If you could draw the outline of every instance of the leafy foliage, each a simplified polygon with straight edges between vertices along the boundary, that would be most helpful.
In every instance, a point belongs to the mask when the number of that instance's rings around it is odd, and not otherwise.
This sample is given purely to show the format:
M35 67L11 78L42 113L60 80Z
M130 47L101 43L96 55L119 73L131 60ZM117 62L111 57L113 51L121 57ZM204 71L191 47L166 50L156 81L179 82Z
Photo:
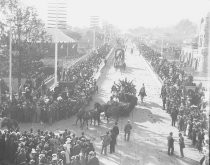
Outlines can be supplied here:
M133 83L133 80L130 81L126 79L128 78L123 79L125 80L119 80L119 82L120 83L116 84L117 92L120 93L126 93L134 95L136 94L136 87Z
M39 18L38 20L37 14L35 9L31 7L22 8L18 0L1 0L0 3L1 12L5 20L0 23L0 27L2 34L0 37L0 42L5 45L3 53L6 61L8 61L9 39L9 31L11 30L12 35L13 67L13 74L21 80L22 76L26 77L30 75L38 69L37 66L41 65L39 60L42 59L47 51L45 46L42 44L36 44L49 41L50 37L46 33L44 25ZM2 71L7 74L8 71L8 62L7 65L2 69L7 71L7 72Z

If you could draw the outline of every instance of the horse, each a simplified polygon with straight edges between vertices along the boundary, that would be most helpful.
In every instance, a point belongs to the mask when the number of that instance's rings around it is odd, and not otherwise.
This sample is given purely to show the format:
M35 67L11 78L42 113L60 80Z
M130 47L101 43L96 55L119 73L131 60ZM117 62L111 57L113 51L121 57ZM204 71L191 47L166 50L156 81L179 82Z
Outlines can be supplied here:
M75 123L77 126L77 122L80 121L80 127L82 127L82 123L84 122L82 122L84 114L85 113L84 106L82 106L78 111L76 114L77 120L76 118L76 123Z
M97 102L94 104L94 108L98 110L97 111L101 114L103 111L105 113L105 117L107 117L107 123L108 121L109 116L106 114L108 107L109 109L109 104L105 104L101 105L101 104Z
M91 110L85 111L82 116L82 120L83 120L82 126L84 126L85 122L88 129L88 123L90 119L91 123L90 122L91 126L93 121L94 121L94 127L96 124L96 120L98 123L98 127L100 124L100 112L96 109L97 110L93 109Z
M88 123L90 119L91 121L91 126L93 121L94 121L94 127L96 124L96 120L98 123L98 127L100 124L100 113L96 108L96 110L94 109L86 111L85 112L84 108L81 108L76 115L77 119L76 120L76 124L77 126L77 122L80 121L80 126L83 127L86 122L87 127L88 129Z
M130 106L131 104L129 103L115 102L111 104L105 104L101 105L100 103L95 103L96 108L101 112L104 112L105 114L106 120L107 118L107 123L109 123L109 118L111 117L115 119L117 120L115 121L118 121L120 116L125 116L129 114L130 110Z
M9 130L13 130L14 131L19 130L19 125L17 121L13 119L6 117L4 117L0 119L0 128L4 128L5 127Z

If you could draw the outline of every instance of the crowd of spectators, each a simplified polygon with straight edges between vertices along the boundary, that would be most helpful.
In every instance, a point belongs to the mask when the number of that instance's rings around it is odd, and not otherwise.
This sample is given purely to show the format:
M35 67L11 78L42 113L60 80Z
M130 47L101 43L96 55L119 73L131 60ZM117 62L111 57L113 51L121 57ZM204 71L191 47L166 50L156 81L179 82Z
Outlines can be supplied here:
M193 76L185 72L183 68L181 63L170 62L165 59L161 58L159 54L144 44L138 44L139 51L150 63L154 71L156 72L163 82L161 90L161 96L163 103L163 109L167 111L171 115L172 121L172 126L176 126L176 122L178 123L178 127L179 131L185 133L183 134L192 140L192 145L196 147L202 153L203 147L208 148L209 143L209 139L204 137L209 137L208 126L208 121L206 113L206 106L207 102L205 100L205 89L201 83L196 85L193 81ZM208 150L206 154L208 156ZM206 160L209 158L206 156Z
M88 104L92 98L92 95L96 92L97 88L96 80L94 78L94 72L98 70L100 65L103 61L110 50L112 46L105 44L97 49L89 58L84 61L80 62L73 67L66 69L63 74L63 78L62 82L58 86L54 88L54 91L49 91L44 83L39 90L34 90L34 83L31 79L27 79L23 87L22 93L19 98L14 96L11 102L8 98L0 105L0 113L2 117L10 117L20 122L42 122L51 124L56 121L67 118L76 113L79 108L84 105Z
M76 134L68 130L55 132L43 131L38 130L37 132L34 132L32 128L30 131L26 131L22 133L17 131L13 132L5 130L6 131L0 131L0 163L8 164L7 163L18 165L99 165L97 164L91 164L91 162L99 162L96 156L95 150L93 144L89 138L82 132L81 136L76 136Z

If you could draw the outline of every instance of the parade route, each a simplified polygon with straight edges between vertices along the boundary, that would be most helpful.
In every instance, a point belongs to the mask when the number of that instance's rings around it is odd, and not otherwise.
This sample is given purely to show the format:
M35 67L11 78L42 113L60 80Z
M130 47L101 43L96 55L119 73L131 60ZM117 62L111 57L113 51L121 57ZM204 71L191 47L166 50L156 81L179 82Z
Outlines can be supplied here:
M171 118L162 108L162 103L160 95L161 84L156 75L151 70L146 62L135 48L133 54L129 53L133 45L129 44L126 53L125 61L127 66L125 71L116 70L113 65L113 61L114 56L111 56L106 66L101 71L101 75L98 81L99 91L100 92L93 97L94 100L86 110L93 108L94 101L95 102L104 103L108 101L111 95L111 88L114 82L118 83L118 80L126 78L133 81L136 86L138 93L144 82L147 95L145 99L145 103L140 103L140 97L136 107L132 112L128 118L120 118L118 125L120 130L120 133L117 139L116 153L112 154L109 153L109 147L107 156L102 155L100 154L101 146L101 141L100 136L106 133L115 124L113 119L108 125L102 117L102 124L98 127L91 126L88 130L85 127L82 131L78 126L74 125L75 121L75 117L71 117L70 119L57 122L51 126L43 124L32 123L28 124L20 124L20 128L23 130L29 130L30 128L34 128L34 130L40 129L56 131L63 130L67 128L75 132L79 137L83 130L87 136L91 138L97 151L97 155L102 165L153 165L196 165L200 163L196 160L200 160L201 156L196 149L192 149L190 142L185 136L186 147L184 150L185 158L181 158L180 156L178 140L178 129L171 126ZM167 154L167 137L171 131L174 133L175 145L174 157ZM124 142L124 126L129 118L133 127L131 134L130 142Z

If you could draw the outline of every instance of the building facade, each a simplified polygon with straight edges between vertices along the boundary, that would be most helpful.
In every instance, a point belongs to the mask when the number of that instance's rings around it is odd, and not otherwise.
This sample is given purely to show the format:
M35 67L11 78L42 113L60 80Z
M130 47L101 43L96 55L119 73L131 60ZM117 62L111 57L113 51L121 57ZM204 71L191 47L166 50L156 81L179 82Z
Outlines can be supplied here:
M208 13L206 17L201 19L199 30L197 43L196 43L189 45L183 47L181 53L180 57L180 61L182 62L187 66L191 67L195 72L206 73L208 72L208 58L209 54L208 50L209 44L209 40L210 18L210 13Z

